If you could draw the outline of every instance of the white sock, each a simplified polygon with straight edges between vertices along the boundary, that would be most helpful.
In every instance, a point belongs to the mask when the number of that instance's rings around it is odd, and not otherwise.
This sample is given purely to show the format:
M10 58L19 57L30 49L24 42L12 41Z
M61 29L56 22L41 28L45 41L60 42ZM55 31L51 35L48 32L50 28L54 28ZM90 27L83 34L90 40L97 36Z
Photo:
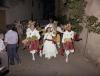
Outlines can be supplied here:
M66 59L66 64L68 61L68 57L70 53L71 52L67 50L67 52L65 49Z
M32 56L32 60L35 61L35 57L33 53Z
M68 61L68 56L66 56L66 64Z
M42 57L42 53L41 49L39 53L40 57Z
M31 51L32 56L32 60L35 61L35 56L34 55L36 52L36 50L32 50L34 51Z
M71 53L70 52L69 50L65 50L66 57L67 56Z
M74 50L70 50L71 53L74 53Z

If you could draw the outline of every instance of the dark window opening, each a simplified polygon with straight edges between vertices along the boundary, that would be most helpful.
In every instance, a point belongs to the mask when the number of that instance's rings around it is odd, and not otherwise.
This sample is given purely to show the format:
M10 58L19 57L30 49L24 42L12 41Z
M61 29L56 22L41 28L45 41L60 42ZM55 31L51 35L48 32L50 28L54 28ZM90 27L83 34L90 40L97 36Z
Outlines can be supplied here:
M51 18L49 17L54 17L55 15L55 0L43 0L44 2L43 1L44 7L43 11L44 11L43 17L46 19Z

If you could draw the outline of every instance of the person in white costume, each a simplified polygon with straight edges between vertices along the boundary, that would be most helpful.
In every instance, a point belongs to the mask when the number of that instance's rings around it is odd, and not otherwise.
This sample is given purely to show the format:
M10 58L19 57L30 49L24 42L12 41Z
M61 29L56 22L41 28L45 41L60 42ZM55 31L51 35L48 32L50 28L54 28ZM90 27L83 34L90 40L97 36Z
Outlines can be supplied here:
M57 53L58 54L56 46L53 41L53 37L56 35L52 33L54 32L51 31L51 27L49 27L48 26L47 31L44 36L44 40L43 53L45 56L45 58L50 59L52 57L56 57Z
M38 39L31 41L31 43L29 47L30 48L30 52L32 55L32 60L35 61L35 59L34 54L38 51L39 47L39 43L40 35L38 29L37 31L34 24L32 25L31 26L27 28L26 35L27 40L28 38L32 38L34 36Z
M63 34L62 40L63 46L63 47L65 51L64 51L66 55L66 62L68 62L68 58L69 54L74 52L73 40L74 38L74 31L71 30L71 26L72 28L71 24L64 25L67 27L65 27L66 29L64 33Z

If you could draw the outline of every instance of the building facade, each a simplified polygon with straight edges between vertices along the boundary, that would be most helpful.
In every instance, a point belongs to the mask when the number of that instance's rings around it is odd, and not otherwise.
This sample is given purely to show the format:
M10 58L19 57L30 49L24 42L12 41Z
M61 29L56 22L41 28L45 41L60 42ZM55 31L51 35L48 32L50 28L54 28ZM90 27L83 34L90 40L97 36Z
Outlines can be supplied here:
M3 10L3 14L5 15L0 16L1 19L4 18L3 20L5 21L2 21L6 23L4 24L9 24L14 22L16 19L17 21L17 19L22 21L23 20L34 18L37 19L41 19L43 15L42 16L43 12L42 9L43 11L43 7L41 1L42 0L6 0L5 2L5 6L7 6L3 8L5 9L0 9L1 10L0 13L1 15ZM5 17L2 17L3 16Z

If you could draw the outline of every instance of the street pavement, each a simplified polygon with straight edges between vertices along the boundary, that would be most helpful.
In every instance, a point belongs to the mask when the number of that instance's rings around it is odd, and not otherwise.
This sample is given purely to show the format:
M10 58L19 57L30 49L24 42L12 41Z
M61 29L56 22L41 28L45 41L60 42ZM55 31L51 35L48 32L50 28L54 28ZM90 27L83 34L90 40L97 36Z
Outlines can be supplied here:
M6 76L100 76L100 74L99 70L92 62L88 60L84 57L78 52L73 53L75 54L70 54L69 58L69 62L67 64L65 61L65 56L57 55L57 57L55 58L53 58L49 60L45 59L43 55L42 59L41 56L40 58L38 54L35 55L36 59L36 61L32 61L31 54L30 55L29 51L25 50L19 50L19 54L21 58L21 62L22 60L21 64L10 65L9 68L10 66L10 71L8 75Z

